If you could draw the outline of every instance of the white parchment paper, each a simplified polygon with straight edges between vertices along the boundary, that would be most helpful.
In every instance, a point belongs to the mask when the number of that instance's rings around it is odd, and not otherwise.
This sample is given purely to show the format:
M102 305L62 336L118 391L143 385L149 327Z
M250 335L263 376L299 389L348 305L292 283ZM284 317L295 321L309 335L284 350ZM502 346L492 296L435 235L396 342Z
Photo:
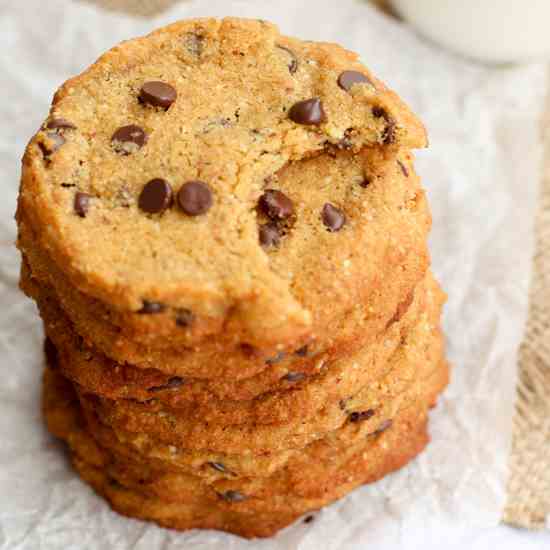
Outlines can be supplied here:
M104 12L66 0L0 1L0 175L0 521L0 549L202 549L316 550L321 549L467 548L475 531L497 525L503 506L516 377L516 355L526 315L530 260L533 249L532 226L539 174L540 147L538 129L545 91L545 68L539 65L511 68L489 68L459 59L416 37L410 30L358 1L287 0L246 2L202 1L181 4L154 22ZM445 316L450 358L455 367L452 384L431 418L432 445L415 463L377 484L357 490L347 498L319 512L311 524L298 523L271 540L247 542L236 537L210 532L175 533L116 515L77 478L68 465L61 446L47 435L42 425L39 404L42 335L34 305L17 291L19 257L12 244L17 232L13 221L19 174L19 161L26 143L46 115L51 96L61 82L83 69L111 45L183 16L233 15L263 18L277 22L286 33L314 40L335 41L361 53L363 60L407 100L428 126L432 147L418 154L418 168L427 186L434 213L434 226L431 242L435 269L450 297Z

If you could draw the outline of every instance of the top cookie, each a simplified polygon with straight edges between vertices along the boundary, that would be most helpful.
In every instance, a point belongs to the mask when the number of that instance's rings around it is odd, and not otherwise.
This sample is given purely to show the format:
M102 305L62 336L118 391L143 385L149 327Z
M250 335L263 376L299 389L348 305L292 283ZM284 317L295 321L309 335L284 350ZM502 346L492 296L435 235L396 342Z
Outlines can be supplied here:
M314 277L319 300L350 267L344 262L323 270L303 269L299 258L291 259L286 274L272 268L271 256L291 234L300 208L291 194L277 190L277 173L286 166L339 148L355 151L372 146L394 153L399 149L425 146L425 130L406 106L355 59L355 55L335 45L299 41L281 36L275 26L260 21L203 19L180 22L142 38L125 42L101 57L88 71L64 84L55 96L48 120L30 142L25 155L19 205L39 236L39 245L79 290L135 320L147 317L147 324L174 322L185 312L188 319L238 334L243 341L254 343L287 341L309 331L312 317L294 288L307 289L307 280ZM356 202L360 183L352 181L338 204L324 203L311 221L309 240L322 241L330 256L368 220L354 218L355 207L348 212L346 201Z

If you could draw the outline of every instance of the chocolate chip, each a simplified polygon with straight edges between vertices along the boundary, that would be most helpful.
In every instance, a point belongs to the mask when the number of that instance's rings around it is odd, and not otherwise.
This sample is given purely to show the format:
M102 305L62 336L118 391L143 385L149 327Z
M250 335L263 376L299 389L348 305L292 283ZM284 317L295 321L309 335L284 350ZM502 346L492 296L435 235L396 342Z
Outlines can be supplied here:
M376 435L381 433L385 431L390 428L393 424L393 420L391 419L386 419L386 420L382 422L379 426L372 434L372 435Z
M276 46L290 55L291 59L290 63L289 63L288 67L290 74L294 74L297 71L298 67L298 59L295 53L290 49L284 46L277 44Z
M364 188L366 188L371 184L371 180L369 177L365 176L363 180L361 181L360 186Z
M151 81L143 84L139 96L139 100L143 103L156 107L167 109L173 104L177 97L177 93L174 87L166 83L158 81Z
M286 357L286 353L282 352L279 352L273 357L266 360L266 364L271 365L276 364L282 361Z
M213 202L212 193L209 187L204 183L200 181L191 181L183 184L178 193L178 202L182 210L187 214L191 216L195 216L206 213L211 207Z
M165 310L165 306L161 303L147 300L143 300L143 304L142 308L137 312L140 314L157 314L161 313Z
M290 109L288 115L290 119L298 124L307 125L318 125L322 123L326 120L326 115L324 111L322 103L319 98L313 98L307 100L301 101L293 105Z
M231 490L230 490L223 493L218 493L219 497L228 502L241 502L247 499L248 497L239 492Z
M408 178L409 174L407 167L399 160L397 160L397 164L398 164L404 176Z
M277 225L272 222L267 223L259 226L259 241L262 246L267 248L271 247L275 247L280 244L281 236L280 231Z
M51 155L55 152L66 142L65 138L61 135L55 132L50 132L46 134L48 139L48 143L40 141L39 146L45 159L48 160Z
M243 354L248 358L254 357L258 355L258 353L257 349L250 344L246 343L240 343L240 348Z
M291 382L297 382L302 380L307 376L303 373L299 372L290 372L283 376L283 380L285 380Z
M171 206L173 195L172 188L166 180L159 178L155 178L147 183L143 188L140 194L138 202L139 208L145 212L152 214L162 213Z
M219 472L224 473L230 473L227 469L222 463L216 462L208 462L209 466L211 466L211 467Z
M337 80L338 85L345 91L350 91L353 85L358 84L362 84L366 83L372 85L372 83L369 78L365 75L357 71L350 70L346 71L343 71L339 76Z
M300 357L303 357L307 356L308 352L308 345L305 345L295 351L294 354Z
M290 198L280 191L268 188L260 198L258 202L258 207L266 216L275 221L283 220L289 218L294 212L294 205Z
M176 376L168 379L166 383L160 386L156 386L149 388L148 392L156 392L160 391L173 389L178 388L185 384L185 380L181 377Z
M107 480L108 483L111 488L117 490L125 490L125 488L115 479L111 477L108 477Z
M47 129L55 130L60 129L76 129L76 126L72 123L62 118L53 118L48 121L46 125Z
M48 336L46 337L44 344L44 352L47 360L47 364L50 368L54 368L57 366L58 356L57 350L55 346Z
M90 203L92 198L92 196L86 193L80 192L76 192L74 200L74 210L77 215L83 218L86 217L90 207Z
M183 328L190 326L194 320L195 316L190 310L183 308L177 310L176 317L176 325Z
M359 412L352 412L349 416L349 418L350 422L355 423L365 421L371 418L375 413L375 411L371 409L367 409L367 410Z
M372 113L374 117L379 118L383 118L386 122L386 127L383 133L382 140L384 144L392 144L395 140L395 129L396 125L395 121L394 121L383 107L376 106L372 108Z
M117 130L116 130L112 136L111 141L113 147L116 152L126 155L133 153L140 149L147 142L147 135L143 129L136 125L132 124L121 127Z
M344 225L346 221L346 217L343 211L329 203L326 203L323 208L321 216L322 218L323 224L327 227L330 232L335 232L340 230Z
M64 182L59 185L64 188L72 188L76 187L76 184Z
M314 521L314 516L310 515L304 519L304 523L307 524L308 524Z

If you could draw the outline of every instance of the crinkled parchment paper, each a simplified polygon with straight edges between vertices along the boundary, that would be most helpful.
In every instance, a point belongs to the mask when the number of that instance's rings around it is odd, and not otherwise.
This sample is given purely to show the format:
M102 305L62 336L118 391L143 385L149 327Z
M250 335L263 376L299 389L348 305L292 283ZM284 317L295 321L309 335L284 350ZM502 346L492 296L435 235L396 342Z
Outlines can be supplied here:
M432 548L443 542L445 549L466 544L473 531L498 524L504 503L516 379L516 355L524 327L533 243L532 226L539 175L540 148L538 127L545 91L544 66L534 65L518 68L487 68L452 56L421 40L397 22L388 19L365 4L348 0L333 2L279 0L248 2L202 1L181 4L155 20L134 19L65 0L0 1L0 73L2 77L0 109L0 165L2 187L0 205L0 381L0 549L167 549L186 548L265 549ZM431 148L418 153L418 168L428 189L434 213L434 227L431 240L434 268L450 296L445 316L450 358L455 367L452 384L432 415L432 442L427 451L409 467L373 486L363 488L317 514L311 524L298 523L270 541L245 542L236 537L210 532L175 533L116 515L80 481L70 469L61 446L47 435L42 425L39 404L42 334L34 305L17 291L19 257L13 246L16 230L13 220L20 168L19 161L26 143L45 116L53 92L62 81L83 69L110 45L181 17L213 14L256 17L276 21L286 33L314 40L337 41L361 54L365 62L404 97L420 115L429 129Z

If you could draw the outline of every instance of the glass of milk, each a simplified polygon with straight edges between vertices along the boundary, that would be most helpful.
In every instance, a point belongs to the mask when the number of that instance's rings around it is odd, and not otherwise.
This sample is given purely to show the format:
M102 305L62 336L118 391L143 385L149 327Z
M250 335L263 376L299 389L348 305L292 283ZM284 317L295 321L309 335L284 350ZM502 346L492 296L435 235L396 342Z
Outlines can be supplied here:
M546 56L550 57L550 0L390 0L397 13L404 17L423 34L437 43L469 57L484 61L497 63L520 62Z

